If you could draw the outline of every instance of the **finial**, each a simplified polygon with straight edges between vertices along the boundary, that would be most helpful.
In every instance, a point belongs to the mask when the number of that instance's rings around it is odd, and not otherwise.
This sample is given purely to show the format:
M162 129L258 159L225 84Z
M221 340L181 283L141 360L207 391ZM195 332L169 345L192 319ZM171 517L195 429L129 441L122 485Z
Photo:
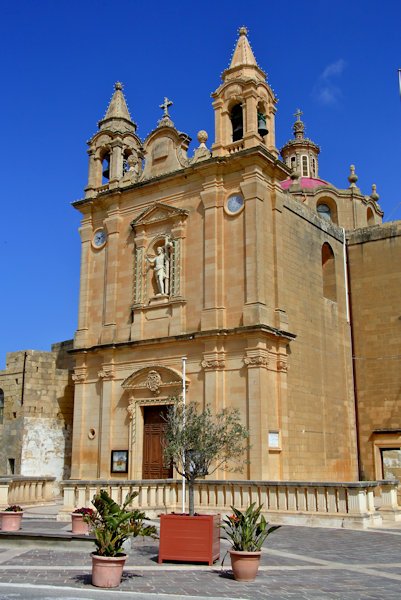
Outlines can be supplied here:
M350 165L350 174L348 177L348 181L350 182L350 186L351 188L355 188L356 186L356 182L358 181L358 177L355 172L355 165Z
M114 87L115 91L119 90L123 90L123 84L121 82L117 81L114 85Z
M248 33L248 28L245 26L243 26L239 28L239 35L245 35L245 37Z
M205 144L208 138L208 135L206 131L204 130L200 130L197 135L197 138L199 142L202 147L206 145Z
M166 97L165 96L163 104L160 105L160 107L164 112L164 116L169 117L168 108L173 105L173 102Z
M296 139L301 140L304 138L305 125L304 124L301 119L301 115L303 115L303 112L298 108L294 114L296 118L296 120L293 126L293 132Z
M377 188L376 184L372 184L372 192L370 196L371 199L376 202L379 200L380 196L378 195L376 190Z
M301 121L301 117L303 114L303 113L298 107L296 111L294 114L295 118L296 116L297 121Z

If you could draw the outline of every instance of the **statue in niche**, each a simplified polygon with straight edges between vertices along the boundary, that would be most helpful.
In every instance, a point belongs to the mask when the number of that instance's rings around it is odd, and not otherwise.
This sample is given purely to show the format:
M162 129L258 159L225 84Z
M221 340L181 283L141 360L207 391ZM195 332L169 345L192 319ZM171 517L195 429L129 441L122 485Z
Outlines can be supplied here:
M155 296L168 296L170 291L170 255L172 244L168 237L166 235L164 246L158 246L156 251L157 253L155 257L147 257L147 259L153 266L158 292Z
M125 162L125 168L124 179L132 180L136 182L140 174L139 167L139 160L137 152L133 151L127 158Z

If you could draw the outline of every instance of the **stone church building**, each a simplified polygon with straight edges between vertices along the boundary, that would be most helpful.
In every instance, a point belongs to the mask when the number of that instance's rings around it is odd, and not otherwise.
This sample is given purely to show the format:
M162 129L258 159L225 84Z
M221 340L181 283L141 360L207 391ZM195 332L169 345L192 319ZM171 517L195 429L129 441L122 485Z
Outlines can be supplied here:
M79 321L69 358L73 363L74 398L68 400L73 416L58 417L62 426L72 424L72 454L66 443L65 462L71 462L71 479L155 479L173 476L162 461L163 412L183 388L183 356L186 364L185 381L187 400L210 405L215 412L225 407L236 407L250 432L249 461L237 479L311 481L352 481L396 476L401 465L400 345L401 341L400 282L401 222L383 223L375 185L367 197L357 186L358 178L352 165L347 189L338 189L322 178L319 171L319 146L306 137L301 111L297 111L292 138L279 150L275 143L276 98L254 56L245 28L241 28L231 62L212 97L215 114L214 140L208 148L208 133L199 130L197 149L189 156L190 138L173 124L171 102L165 97L159 123L143 142L138 136L120 83L116 83L114 93L96 133L89 142L89 176L84 198L73 203L82 216ZM7 383L10 379L10 365L0 373L0 400L4 413L0 442L4 446L6 421L24 413L18 394L7 411ZM6 473L7 458L3 449L1 470ZM20 448L15 463L24 471Z

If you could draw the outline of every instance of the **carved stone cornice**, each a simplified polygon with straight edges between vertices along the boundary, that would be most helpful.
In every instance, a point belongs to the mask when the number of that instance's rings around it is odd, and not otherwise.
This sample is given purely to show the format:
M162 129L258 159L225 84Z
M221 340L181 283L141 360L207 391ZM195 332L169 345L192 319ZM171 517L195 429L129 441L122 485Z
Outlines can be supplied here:
M113 380L115 377L115 375L113 367L104 365L100 371L99 370L98 375L99 379L104 380L102 381Z
M246 355L243 359L245 365L249 368L261 368L259 367L267 368L269 365L269 360L268 351L261 349L251 349L246 351Z
M220 370L225 368L225 354L216 352L217 353L204 353L204 357L201 363L202 368L206 370Z
M86 380L87 371L86 367L76 367L72 376L72 379L75 385L78 384L84 383Z

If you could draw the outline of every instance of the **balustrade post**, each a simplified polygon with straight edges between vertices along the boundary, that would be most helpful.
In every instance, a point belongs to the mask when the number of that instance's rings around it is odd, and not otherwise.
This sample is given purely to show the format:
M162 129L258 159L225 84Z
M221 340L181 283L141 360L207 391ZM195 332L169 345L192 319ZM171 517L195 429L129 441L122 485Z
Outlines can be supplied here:
M398 482L392 482L384 481L386 482L380 482L380 488L381 505L379 509L380 514L385 521L401 521L401 509L398 504L397 496Z
M6 482L1 482L0 485L0 508L7 507L9 503L8 499L9 487L9 483L8 481Z

